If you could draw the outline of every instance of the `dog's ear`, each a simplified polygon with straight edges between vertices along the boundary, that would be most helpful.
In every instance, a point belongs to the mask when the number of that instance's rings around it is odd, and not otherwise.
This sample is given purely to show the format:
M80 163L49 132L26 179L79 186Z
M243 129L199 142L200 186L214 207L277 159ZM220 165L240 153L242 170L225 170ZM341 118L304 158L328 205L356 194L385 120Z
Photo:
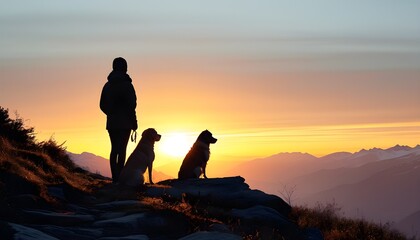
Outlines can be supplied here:
M200 141L205 142L207 137L207 135L206 137L208 131L207 130L203 130L205 131L202 131L199 135L197 139L197 141Z
M145 130L144 130L142 134L142 137L149 138L155 134L153 134L154 130L155 129L149 128Z
M208 138L212 138L212 133L208 130L205 131L205 136Z
M212 139L214 139L211 132L210 131L206 129L207 130L202 131L199 136L197 140L205 143L211 143L215 140Z
M204 133L205 133L206 142L209 143L216 143L217 141L217 139L213 137L212 133L206 129Z
M154 128L150 128L150 134L153 136L158 134L156 130Z

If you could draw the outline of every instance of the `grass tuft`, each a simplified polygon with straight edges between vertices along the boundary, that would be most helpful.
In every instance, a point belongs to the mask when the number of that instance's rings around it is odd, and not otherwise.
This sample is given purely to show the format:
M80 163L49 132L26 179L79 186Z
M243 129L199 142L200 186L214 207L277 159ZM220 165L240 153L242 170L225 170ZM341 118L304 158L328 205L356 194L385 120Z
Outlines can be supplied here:
M408 238L398 231L392 230L389 223L385 224L374 224L374 223L359 219L352 219L341 217L341 208L335 203L325 203L327 204L318 203L316 207L310 208L300 206L292 208L291 219L297 223L300 228L308 228L312 227L320 229L323 232L325 240L338 240L336 239L345 240L362 239L371 240L407 240Z

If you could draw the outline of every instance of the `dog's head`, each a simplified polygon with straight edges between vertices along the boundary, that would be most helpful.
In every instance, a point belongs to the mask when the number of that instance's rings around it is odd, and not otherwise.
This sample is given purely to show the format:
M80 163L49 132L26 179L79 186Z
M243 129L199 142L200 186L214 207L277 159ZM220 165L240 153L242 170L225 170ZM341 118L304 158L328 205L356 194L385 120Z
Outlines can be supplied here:
M153 143L153 142L158 141L161 139L161 135L157 133L157 131L155 129L151 128L144 130L142 134L142 138L143 140L147 140Z
M198 141L208 144L213 144L217 142L217 139L213 137L211 132L207 130L206 130L202 132L201 132L197 139L197 141Z

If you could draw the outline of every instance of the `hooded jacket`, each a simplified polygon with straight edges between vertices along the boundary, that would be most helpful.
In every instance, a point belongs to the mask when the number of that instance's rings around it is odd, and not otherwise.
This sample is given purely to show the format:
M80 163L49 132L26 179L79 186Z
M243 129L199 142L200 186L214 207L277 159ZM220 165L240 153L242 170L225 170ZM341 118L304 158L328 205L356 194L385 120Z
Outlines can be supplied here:
M100 107L103 112L107 115L106 129L130 129L137 130L137 121L135 109L137 104L136 102L137 100L135 91L133 86L132 81L128 74L122 71L114 71L109 74L107 83L103 87L100 100Z

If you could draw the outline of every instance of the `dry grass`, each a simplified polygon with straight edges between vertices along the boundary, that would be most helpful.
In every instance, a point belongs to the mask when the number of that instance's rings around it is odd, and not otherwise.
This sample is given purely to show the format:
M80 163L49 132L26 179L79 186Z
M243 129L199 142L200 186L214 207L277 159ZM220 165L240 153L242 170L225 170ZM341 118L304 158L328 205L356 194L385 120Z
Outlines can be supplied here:
M347 219L349 218L340 217L340 208L334 203L321 204L319 202L316 208L294 207L291 214L291 218L302 228L314 227L319 229L323 232L325 240L351 240L355 239L376 240L408 240L405 236L397 231L391 230L389 224L376 224L363 220Z
M61 156L52 156L41 148L32 150L21 149L13 146L9 140L2 137L0 137L0 172L6 173L10 176L15 175L15 177L19 177L36 186L34 191L38 191L40 196L49 202L53 202L53 199L47 194L47 187L51 185L61 184L65 183L73 188L87 193L100 186L108 182L108 181L98 178L91 174L71 164L63 165L63 162L67 160L62 158L65 154ZM4 184L9 184L8 189L21 186L13 186L13 183L9 177L0 178L0 180ZM7 196L8 192L6 186L2 187L0 186L0 192L3 192L2 195ZM65 153L64 149L57 145L56 147L57 152ZM52 142L49 142L50 146L52 146Z
M47 194L47 187L51 185L61 184L65 184L76 190L89 193L94 189L108 182L108 181L101 177L83 170L75 165L68 156L65 150L64 144L59 144L53 139L41 142L36 142L35 137L34 128L25 126L24 121L16 113L16 119L10 119L8 110L0 106L0 174L0 197L7 198L8 194L16 193L28 191L35 195L39 195L47 201L54 200Z

